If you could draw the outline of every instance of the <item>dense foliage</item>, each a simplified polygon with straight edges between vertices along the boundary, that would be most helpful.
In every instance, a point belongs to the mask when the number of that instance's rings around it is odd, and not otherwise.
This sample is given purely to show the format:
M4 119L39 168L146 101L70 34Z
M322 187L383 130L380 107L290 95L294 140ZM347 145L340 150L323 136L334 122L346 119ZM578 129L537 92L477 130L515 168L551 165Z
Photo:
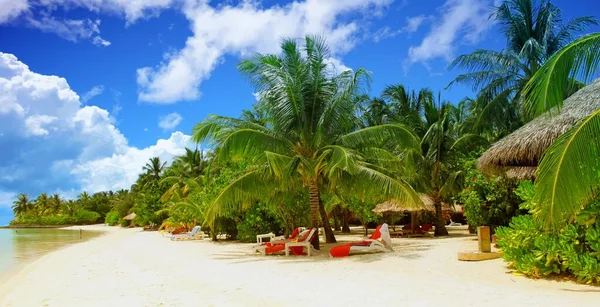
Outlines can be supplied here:
M473 161L465 164L466 170L466 179L464 188L459 195L459 199L463 203L465 216L469 225L473 227L484 226L490 226L492 230L499 226L504 226L508 225L512 217L519 214L519 196L515 194L518 182L510 179L505 176L490 178L485 176L473 166Z
M497 230L498 244L502 248L504 258L512 268L529 276L534 277L557 275L572 274L579 282L591 284L600 284L600 201L595 201L590 204L565 226L555 233L546 231L543 221L531 215L524 215L513 218L510 227L502 227Z

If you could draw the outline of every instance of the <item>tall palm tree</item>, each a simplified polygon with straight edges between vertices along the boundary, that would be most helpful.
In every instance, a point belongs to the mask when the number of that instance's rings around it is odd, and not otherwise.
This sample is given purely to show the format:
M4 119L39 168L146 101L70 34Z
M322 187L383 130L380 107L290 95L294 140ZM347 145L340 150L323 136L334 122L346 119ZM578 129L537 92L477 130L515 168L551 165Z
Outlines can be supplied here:
M156 179L160 179L160 175L161 175L165 167L167 162L161 162L160 157L152 157L145 165L142 170L144 170L154 178Z
M425 106L430 104L434 99L433 93L430 89L426 88L421 89L417 94L414 90L410 91L401 84L386 86L381 96L386 101L389 106L390 112L390 117L393 122L397 122L411 127L421 136L425 133L426 127L423 126L422 117Z
M185 148L186 151L184 155L176 157L175 162L179 164L182 168L183 176L189 178L195 178L199 176L203 173L205 169L208 165L208 161L204 152L198 149L192 150L188 148Z
M50 204L52 212L55 214L59 213L61 208L64 201L61 199L59 194L58 193L54 193L50 198Z
M485 50L477 50L469 54L461 55L450 64L450 68L457 68L469 71L460 75L447 86L451 86L456 83L460 83L472 86L473 90L479 91L481 109L479 115L489 122L488 118L493 118L498 109L509 109L509 104L515 104L522 108L522 91L525 85L537 71L542 64L560 48L573 39L574 34L584 31L589 25L597 24L596 19L587 16L577 18L562 25L561 11L549 1L519 0L505 0L500 6L495 8L493 16L500 24L501 28L507 39L507 48L501 51ZM572 94L576 88L566 94Z
M21 194L18 194L16 199L13 203L12 210L15 216L18 216L25 213L30 210L32 206L32 202L30 200L28 195L23 193L19 193Z
M41 193L34 201L35 206L35 210L34 211L36 212L37 216L42 216L46 214L52 208L50 199L46 193Z
M372 150L370 156L365 156L365 150L372 149L372 144L393 138L415 145L415 136L402 125L383 125L353 131L356 121L357 102L354 98L369 81L369 74L364 70L346 71L334 77L325 61L330 55L324 40L307 36L302 47L293 40L284 40L281 45L282 55L266 55L258 54L238 65L240 70L260 92L270 123L265 126L244 120L215 116L210 117L194 127L193 138L198 142L212 141L216 143L217 159L226 160L240 158L247 159L251 164L247 172L235 180L220 193L210 210L213 216L220 214L225 210L238 209L243 206L252 204L254 200L268 198L276 191L293 190L301 185L308 191L309 197L311 227L319 227L319 214L325 228L327 242L335 241L321 199L322 191L334 190L339 183L358 191L373 191L418 207L420 200L409 185L388 173L386 169L378 166L379 158L393 156L382 149ZM315 248L319 248L318 236L311 242Z
M553 225L567 221L576 214L594 196L600 188L600 138L600 110L597 110L579 124L559 137L546 151L538 167L535 185L536 190L535 194L536 212L548 225ZM549 111L556 107L561 107L565 94L571 87L571 79L578 77L586 82L600 74L600 33L596 33L581 38L569 44L554 54L540 69L527 84L524 91L527 110L534 115Z

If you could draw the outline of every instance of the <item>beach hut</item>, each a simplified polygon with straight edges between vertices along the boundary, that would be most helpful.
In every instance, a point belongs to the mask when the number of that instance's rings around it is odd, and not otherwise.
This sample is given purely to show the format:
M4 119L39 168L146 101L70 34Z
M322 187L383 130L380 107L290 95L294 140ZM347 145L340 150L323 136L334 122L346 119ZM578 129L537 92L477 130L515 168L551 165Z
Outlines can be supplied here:
M417 225L417 212L421 210L425 210L434 211L434 203L432 199L428 196L424 194L419 194L419 197L424 205L420 208L416 209L412 206L408 206L399 202L391 200L378 204L372 211L375 213L379 213L385 215L401 214L407 211L411 212L411 229L415 229ZM394 228L393 222L392 227Z
M537 166L545 150L561 135L571 128L581 120L600 108L600 78L565 99L563 106L560 110L555 109L534 119L504 138L495 143L478 159L477 166L484 173L490 175L504 173L510 178L521 179L534 179Z
M125 220L132 221L136 216L136 214L134 213L132 213L128 215L124 217L123 216L123 220Z

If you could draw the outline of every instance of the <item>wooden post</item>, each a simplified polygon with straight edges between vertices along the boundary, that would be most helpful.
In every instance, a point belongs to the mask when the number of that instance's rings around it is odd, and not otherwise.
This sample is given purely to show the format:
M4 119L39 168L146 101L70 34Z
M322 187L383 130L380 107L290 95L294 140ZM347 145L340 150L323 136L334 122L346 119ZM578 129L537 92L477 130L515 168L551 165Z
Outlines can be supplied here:
M480 226L478 229L478 242L479 252L484 253L492 252L491 251L490 232L490 228L487 226Z

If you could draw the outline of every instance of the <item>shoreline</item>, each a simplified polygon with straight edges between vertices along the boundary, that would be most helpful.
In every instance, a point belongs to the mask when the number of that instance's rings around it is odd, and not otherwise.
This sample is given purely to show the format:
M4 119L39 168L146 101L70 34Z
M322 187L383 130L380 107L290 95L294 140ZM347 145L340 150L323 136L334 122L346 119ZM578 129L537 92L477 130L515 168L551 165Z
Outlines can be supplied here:
M111 305L152 306L304 306L308 305L349 306L365 303L372 305L383 305L400 301L417 305L474 306L539 305L554 306L593 305L600 296L600 289L572 283L529 279L508 274L505 264L499 259L482 262L461 262L456 259L457 251L466 244L473 244L472 237L456 237L441 239L393 239L395 252L352 256L341 259L329 258L327 252L331 245L327 244L313 257L262 256L251 252L251 243L194 241L174 242L156 232L144 232L139 228L104 227L108 231L102 236L49 253L24 268L7 282L0 285L0 306L37 306L46 304L52 306L80 305L99 306ZM356 240L360 235L337 235L341 243Z
M48 251L32 259L17 264L5 271L0 274L0 284L4 284L16 276L23 270L43 257L47 255L63 249L67 248L72 245L81 244L86 242L103 236L107 231L102 224L97 224L93 225L69 226L45 227L13 227L9 226L5 227L0 227L0 229L9 229L13 230L26 229L49 229L68 230L75 231L79 230L79 227L83 227L82 231L91 231L99 234L98 235L87 239L82 242L68 243L56 249Z

